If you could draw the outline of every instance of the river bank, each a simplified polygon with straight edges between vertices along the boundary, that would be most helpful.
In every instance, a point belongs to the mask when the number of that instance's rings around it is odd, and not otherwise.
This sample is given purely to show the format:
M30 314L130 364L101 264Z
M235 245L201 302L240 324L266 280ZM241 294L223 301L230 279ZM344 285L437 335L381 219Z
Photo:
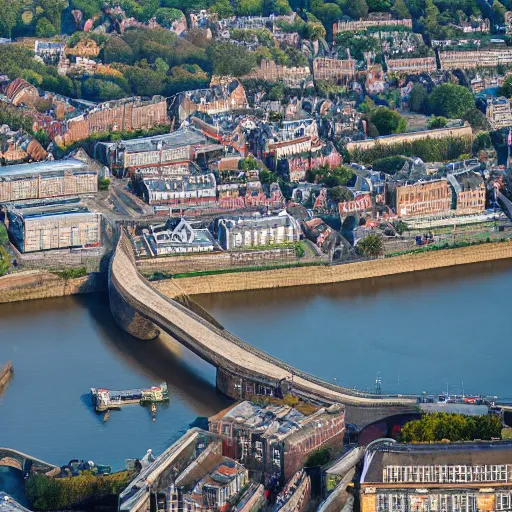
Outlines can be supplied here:
M280 288L309 285L329 284L356 280L377 278L391 275L491 261L507 259L512 258L512 242L488 243L453 249L447 249L409 254L389 258L327 266L316 266L285 268L269 270L257 270L249 272L232 272L171 279L153 282L154 286L161 292L171 298L181 295L193 295Z

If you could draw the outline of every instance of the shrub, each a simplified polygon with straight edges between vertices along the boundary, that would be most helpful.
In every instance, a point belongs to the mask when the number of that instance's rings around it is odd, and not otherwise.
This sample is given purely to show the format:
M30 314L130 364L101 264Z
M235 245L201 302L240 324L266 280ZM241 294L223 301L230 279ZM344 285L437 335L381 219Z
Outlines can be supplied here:
M331 459L331 455L330 451L327 447L323 447L310 453L303 464L307 467L322 466L328 463Z
M81 506L94 508L94 504L104 503L108 500L115 501L118 495L125 488L131 477L130 472L125 471L109 475L96 476L86 472L79 476L67 478L53 478L40 474L31 474L25 482L25 492L32 508L39 510L61 510Z
M110 185L111 181L109 178L99 177L98 180L98 189L103 191L108 190Z
M53 273L66 280L75 278L84 277L88 272L86 267L79 267L77 268L70 268L63 270L59 270L53 271Z
M384 247L383 246L383 240L381 236L374 234L369 234L358 242L357 247L358 251L363 255L367 257L377 257L383 254Z

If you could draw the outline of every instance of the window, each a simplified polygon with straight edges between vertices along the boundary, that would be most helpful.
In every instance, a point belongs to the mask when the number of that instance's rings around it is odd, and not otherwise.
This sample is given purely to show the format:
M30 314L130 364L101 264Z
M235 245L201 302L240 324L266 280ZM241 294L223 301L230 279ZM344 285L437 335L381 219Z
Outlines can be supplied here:
M272 458L273 464L280 467L281 465L281 456L279 447L274 447L273 450L273 456Z
M256 441L254 447L254 455L256 459L261 460L263 457L263 445L261 441Z

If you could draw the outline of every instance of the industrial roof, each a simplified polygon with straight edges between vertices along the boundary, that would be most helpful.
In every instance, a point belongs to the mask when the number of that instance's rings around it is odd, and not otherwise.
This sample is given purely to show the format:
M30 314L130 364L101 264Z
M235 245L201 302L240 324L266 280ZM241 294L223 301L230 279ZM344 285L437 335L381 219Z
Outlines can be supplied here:
M111 142L101 142L97 145L113 148L121 144L124 148L125 152L131 153L153 151L159 149L171 149L187 145L205 144L207 141L204 135L194 128L185 128L163 135Z
M26 220L52 216L60 216L60 217L78 214L87 215L97 215L90 213L86 206L82 205L77 197L71 198L52 200L39 200L15 203L8 203L6 206L8 211Z
M35 163L21 164L9 166L0 169L0 180L6 179L10 179L22 176L56 172L73 171L86 171L95 172L88 165L81 161L74 159L64 159L66 160L47 161Z

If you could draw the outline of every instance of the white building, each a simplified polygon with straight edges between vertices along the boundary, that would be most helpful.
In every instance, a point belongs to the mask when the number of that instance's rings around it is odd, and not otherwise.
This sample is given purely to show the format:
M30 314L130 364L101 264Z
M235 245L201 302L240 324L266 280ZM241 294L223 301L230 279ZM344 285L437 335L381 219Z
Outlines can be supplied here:
M301 229L297 220L296 220L284 210L277 215L272 215L264 216L257 214L247 217L243 217L224 219L219 219L218 226L218 240L220 244L224 249L229 250L251 247L282 244L300 241Z
M210 232L206 229L194 229L185 219L181 219L177 226L173 229L169 229L166 225L158 225L150 226L149 230L143 230L143 238L149 253L154 256L169 254L184 253L212 252L217 246Z

